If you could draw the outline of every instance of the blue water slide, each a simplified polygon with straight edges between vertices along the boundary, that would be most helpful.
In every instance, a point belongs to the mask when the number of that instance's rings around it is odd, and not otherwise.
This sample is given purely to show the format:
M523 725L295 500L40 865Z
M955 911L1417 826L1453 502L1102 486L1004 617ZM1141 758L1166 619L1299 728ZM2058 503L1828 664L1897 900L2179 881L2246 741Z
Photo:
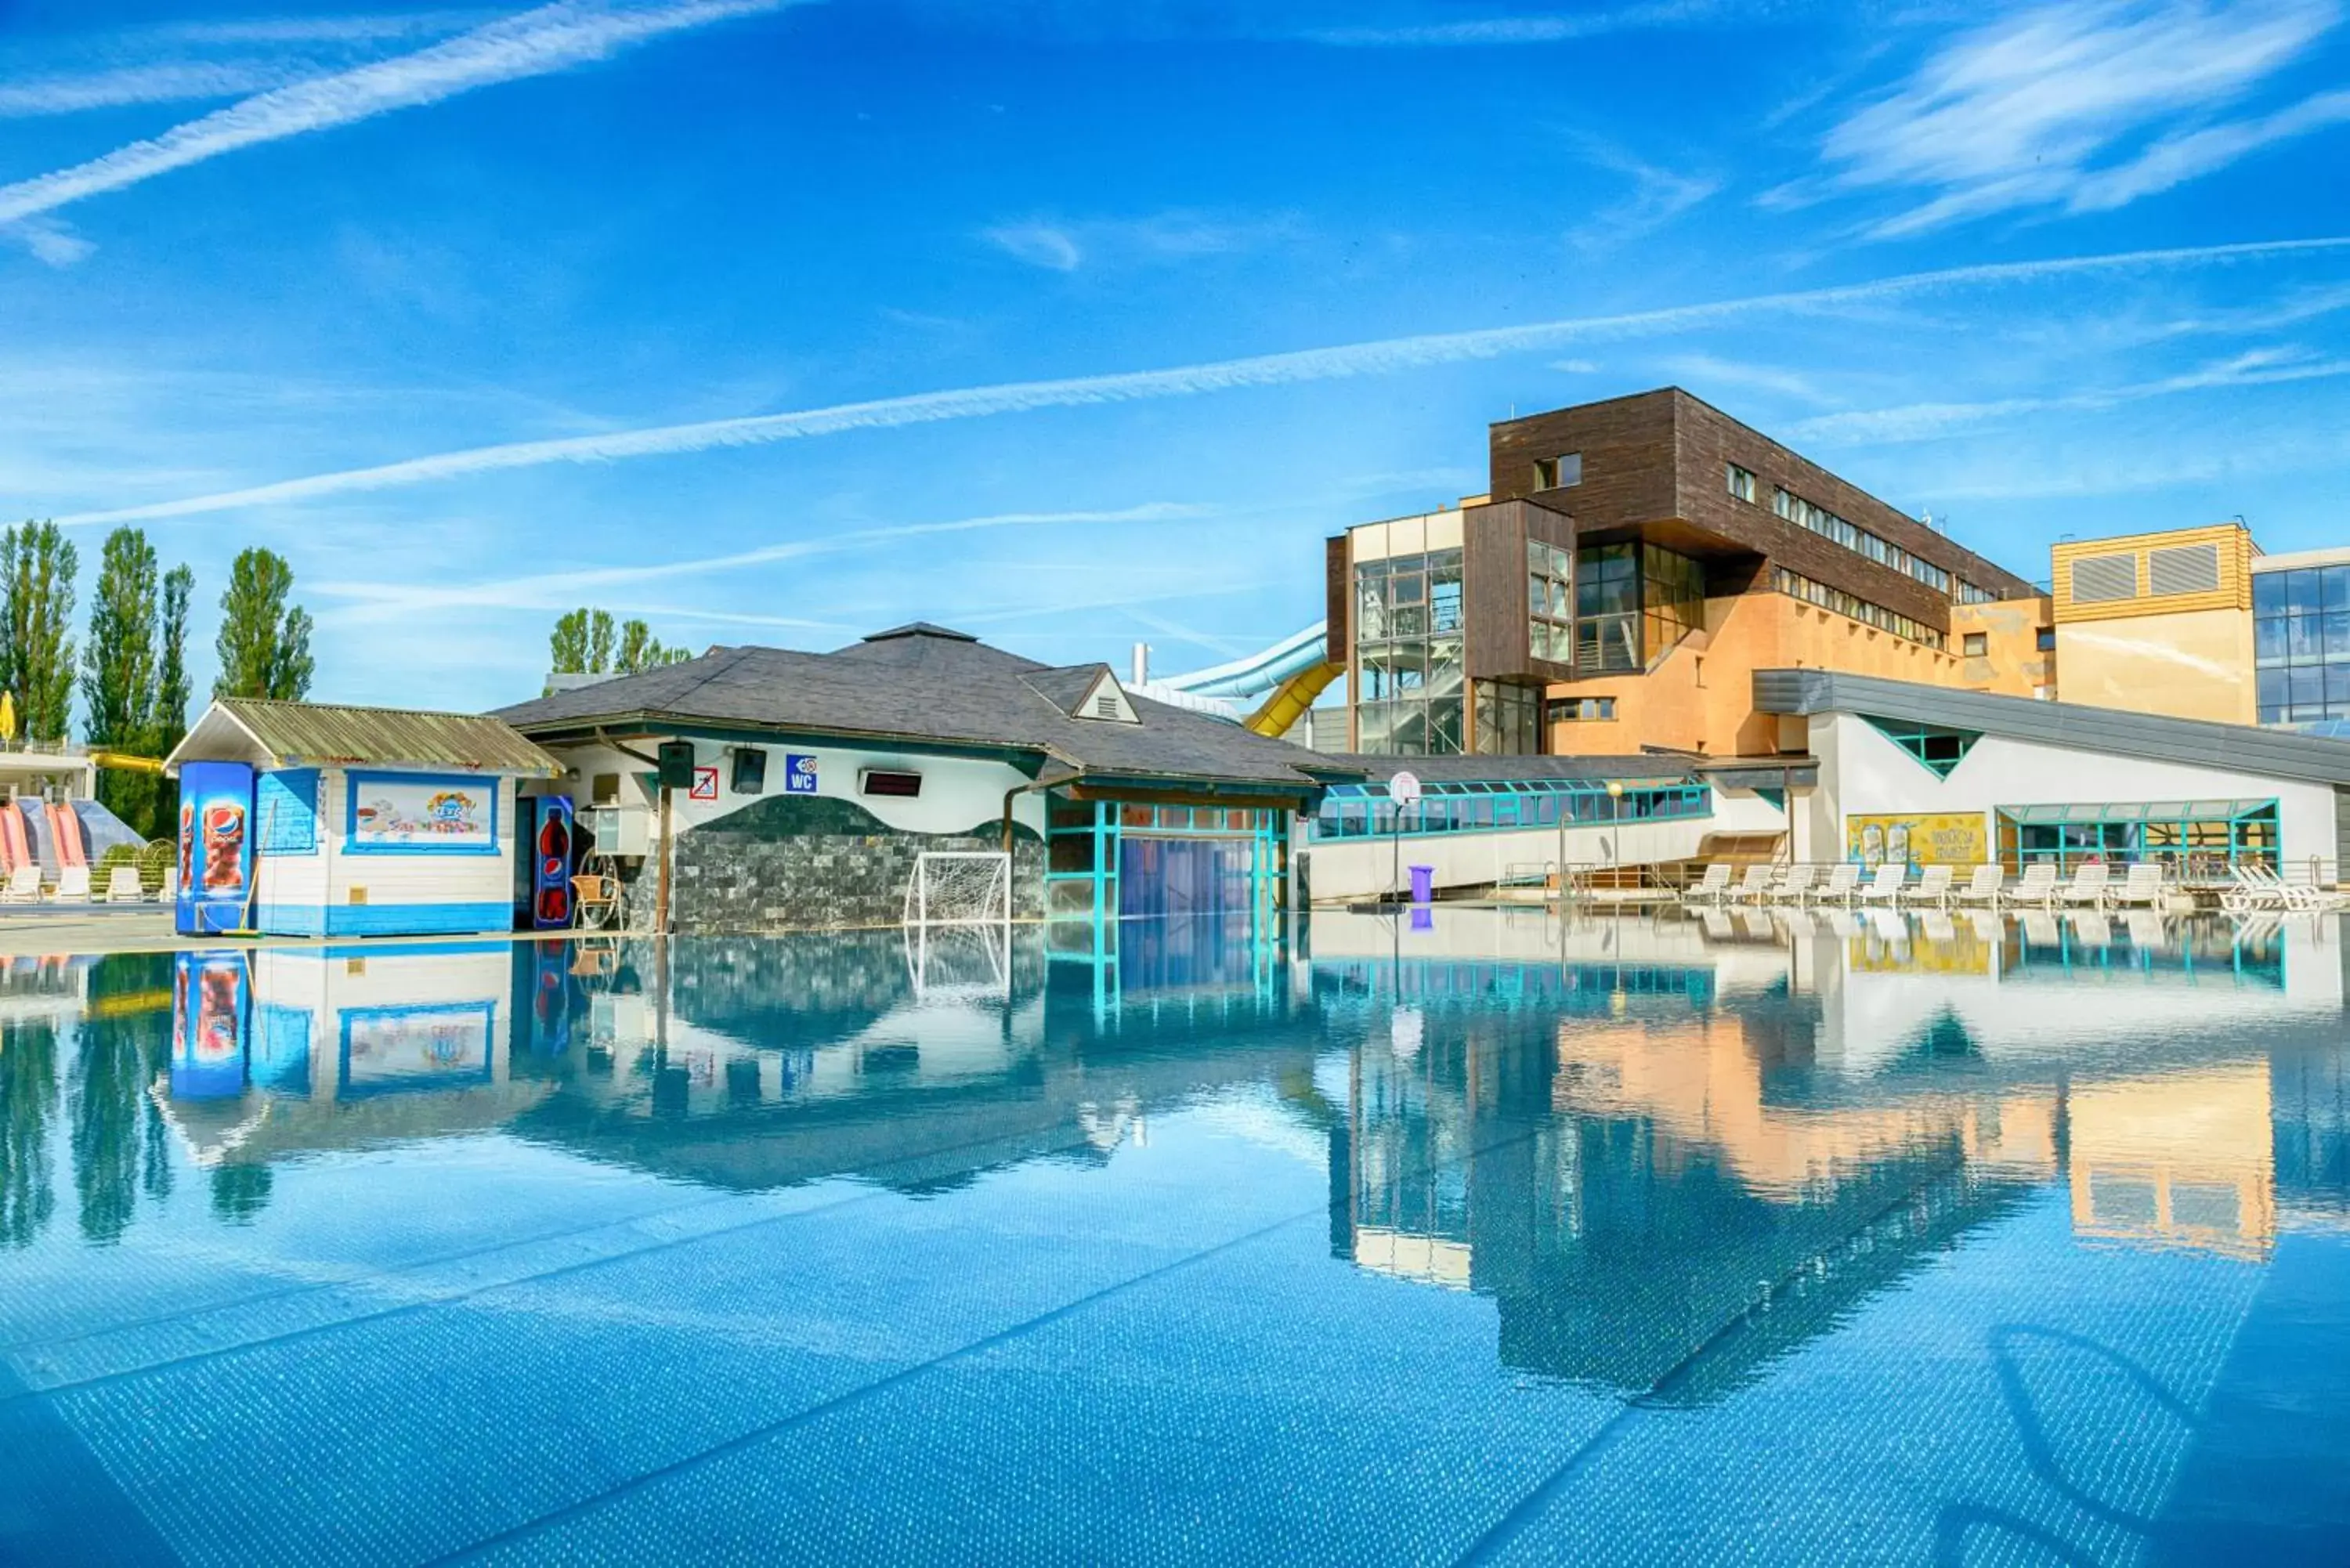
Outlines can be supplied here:
M1253 654L1222 664L1180 675L1158 677L1150 684L1198 697L1240 700L1257 698L1272 691L1295 674L1323 662L1326 657L1326 622L1316 622Z

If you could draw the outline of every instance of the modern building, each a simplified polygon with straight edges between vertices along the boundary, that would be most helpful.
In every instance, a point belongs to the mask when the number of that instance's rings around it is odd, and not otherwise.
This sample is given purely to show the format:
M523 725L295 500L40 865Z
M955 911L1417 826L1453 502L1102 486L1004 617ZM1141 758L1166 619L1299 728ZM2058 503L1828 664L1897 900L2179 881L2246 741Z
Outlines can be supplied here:
M1020 917L1102 922L1137 914L1191 913L1268 917L1284 897L1293 815L1314 808L1326 780L1361 777L1359 768L1206 715L1130 694L1107 664L1047 667L926 622L877 633L831 654L724 647L681 664L587 685L503 710L500 716L563 760L595 853L614 857L629 888L630 925L653 929L668 845L671 923L681 931L897 926L921 855L1012 853L1010 903ZM679 758L686 781L663 787L663 753Z
M1774 724L1751 704L1751 674L1765 668L1824 668L1951 690L2044 697L2056 683L2047 602L2030 583L1677 388L1506 421L1489 430L1489 492L1438 512L1357 526L1327 542L1329 659L1347 667L1352 750L1368 753L1635 753L1653 748L1724 757L1774 752Z
M1762 671L1753 678L1753 703L1780 725L1780 745L1816 771L1789 796L1793 858L1818 862L1905 857L1914 864L2000 862L2012 871L2047 861L2067 875L2085 862L2159 861L2183 882L2227 884L2235 866L2257 863L2301 880L2331 883L2350 855L2350 741L2078 704L2038 701L1808 669Z
M517 783L557 777L562 764L496 718L234 698L216 699L164 763L180 782L178 929L184 934L248 929L274 935L342 936L504 933L513 928Z
M2350 720L2350 548L2264 555L2241 521L2203 527L2059 544L2054 549L2054 619L2066 701L2241 724L2282 725L2338 724Z

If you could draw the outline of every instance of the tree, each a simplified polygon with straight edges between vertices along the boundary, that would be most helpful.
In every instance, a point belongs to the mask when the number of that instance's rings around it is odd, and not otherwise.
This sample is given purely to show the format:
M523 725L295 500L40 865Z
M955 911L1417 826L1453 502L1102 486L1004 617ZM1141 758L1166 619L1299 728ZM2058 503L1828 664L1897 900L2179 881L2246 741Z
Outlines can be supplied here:
M652 636L646 622L633 618L619 625L616 635L613 617L606 610L583 607L560 617L549 639L552 673L628 674L691 659L688 650L666 647Z
M17 709L17 736L46 742L62 742L68 733L74 680L74 648L68 631L73 613L78 552L53 523L29 523L0 532L0 688L14 693Z
M186 733L188 703L192 694L186 663L186 640L189 611L194 581L192 569L182 564L163 578L157 698L153 719L158 755L167 754Z
M140 753L154 746L159 693L156 647L158 580L156 553L140 530L127 526L115 530L106 540L90 613L81 681L86 711L85 735L94 748ZM99 773L99 794L102 804L144 836L154 836L155 775L109 768Z
M667 648L651 636L647 622L633 618L621 625L619 651L614 663L615 671L621 674L633 674L645 670L684 661L692 656L685 649Z
M559 618L551 638L551 670L556 673L605 673L610 669L614 638L613 623L609 612L583 607Z
M255 547L241 552L232 565L229 586L220 600L224 618L216 640L221 673L214 685L214 695L297 701L307 696L315 669L308 644L313 622L303 608L286 603L294 581L291 568L283 558L265 549Z

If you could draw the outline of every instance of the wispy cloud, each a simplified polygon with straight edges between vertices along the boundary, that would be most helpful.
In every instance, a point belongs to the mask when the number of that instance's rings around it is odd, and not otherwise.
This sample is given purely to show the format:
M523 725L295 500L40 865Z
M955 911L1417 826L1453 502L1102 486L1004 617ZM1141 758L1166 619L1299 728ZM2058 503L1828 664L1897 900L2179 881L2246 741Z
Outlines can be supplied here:
M481 24L487 16L483 10L452 10L330 16L234 18L159 24L137 30L142 38L192 44L227 44L386 41L442 35Z
M1631 184L1627 196L1599 210L1570 233L1568 238L1581 249L1596 250L1647 236L1719 192L1722 182L1710 176L1682 173L1648 161L1597 138L1579 138L1580 151L1585 161L1604 171L1622 176Z
M433 103L474 88L566 69L667 34L779 8L796 0L677 0L625 7L603 7L560 0L414 52L278 88L78 165L0 187L0 223L15 222L247 147L359 121L392 110Z
M37 218L0 229L1 234L20 244L36 259L51 267L63 269L79 263L96 248L91 242L74 233L68 224L45 218Z
M2195 122L2244 95L2298 57L2339 19L2336 0L2247 0L2230 5L2201 0L2071 0L2011 16L1966 32L1934 55L1899 88L1845 119L1827 137L1822 152L1835 173L1773 192L1779 204L1797 204L1835 191L1900 189L1930 192L1927 200L1874 225L1873 237L1902 237L1990 213L2042 206L2078 212L2115 207L2225 165L2260 147L2350 119L2350 95L2327 93L2269 115L2199 128Z
M0 118L17 119L66 114L112 107L235 97L278 88L317 74L318 68L308 61L242 59L168 61L35 78L0 86Z
M681 453L1056 408L1106 405L1382 374L1564 348L1589 341L1683 331L1765 312L1821 314L1935 293L2350 249L2350 235L2156 250L1939 269L1859 283L1643 311L1452 333L1409 337L1157 369L928 392L793 411L476 448L210 494L59 517L59 524L87 524L186 516L418 484L560 462L583 463Z
M1299 225L1292 218L1233 219L1188 212L1173 212L1136 219L1072 221L1042 217L993 225L980 232L981 240L1024 263L1055 271L1073 272L1090 265L1169 264L1253 251L1295 235Z
M421 610L454 607L534 609L560 607L608 589L631 589L644 583L742 571L749 567L858 550L878 543L999 530L1092 524L1140 524L1197 519L1201 509L1167 503L1110 510L1001 514L947 521L838 531L813 539L786 542L748 550L644 565L582 568L470 584L392 585L373 581L327 581L313 585L313 591L354 602L322 618L341 621L394 618ZM759 624L820 626L827 623L767 618Z
M2179 374L2125 386L2045 397L2028 397L1970 402L1919 403L1881 410L1841 412L1798 422L1793 432L1800 439L1852 444L1928 441L1965 433L1989 425L2053 412L2101 411L2144 400L2222 388L2242 388L2350 377L2350 359L2316 357L2296 349L2260 349Z
M1474 47L1563 42L1621 32L1675 26L1718 16L1726 8L1715 0L1666 0L1662 3L1583 13L1506 16L1435 24L1381 26L1352 26L1315 29L1300 36L1307 41L1349 47Z
M1814 378L1786 368L1723 358L1711 354L1696 353L1676 356L1659 361L1659 368L1679 380L1709 386L1732 386L1764 391L1814 405L1832 406L1839 400L1821 387Z

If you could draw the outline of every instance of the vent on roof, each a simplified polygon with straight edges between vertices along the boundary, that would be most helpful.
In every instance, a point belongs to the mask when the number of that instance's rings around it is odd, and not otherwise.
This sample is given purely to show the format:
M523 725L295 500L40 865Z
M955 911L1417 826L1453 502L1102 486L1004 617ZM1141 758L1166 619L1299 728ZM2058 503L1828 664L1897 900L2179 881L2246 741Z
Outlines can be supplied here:
M2154 597L2215 592L2220 587L2220 553L2216 542L2153 549L2148 554L2149 594Z
M1087 720L1139 724L1139 720L1126 694L1106 666L1073 711L1073 716Z
M2077 557L2071 567L2071 598L2075 603L2114 602L2137 597L2137 556L2134 553Z

